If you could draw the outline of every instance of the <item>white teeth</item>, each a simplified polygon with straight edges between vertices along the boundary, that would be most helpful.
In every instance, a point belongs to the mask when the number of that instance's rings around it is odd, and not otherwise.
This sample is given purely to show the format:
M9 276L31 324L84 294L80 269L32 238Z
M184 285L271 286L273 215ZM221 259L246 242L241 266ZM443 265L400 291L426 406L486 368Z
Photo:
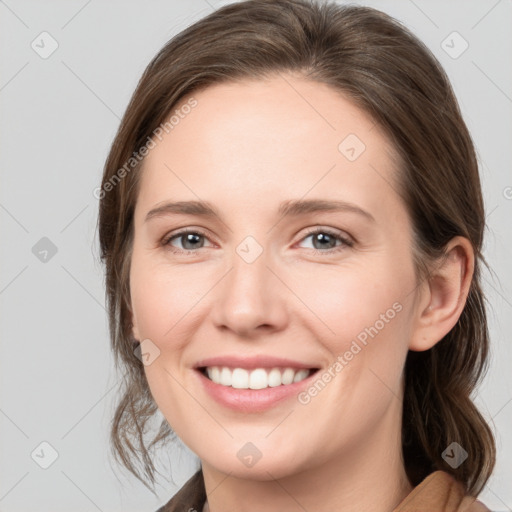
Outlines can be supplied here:
M263 369L255 369L250 373L249 380L249 389L262 389L267 387L268 383L267 372Z
M283 372L282 377L282 384L285 385L291 384L294 380L295 372L292 368L288 368Z
M216 381L216 382L221 384L225 386L231 386L232 380L232 376L231 371L227 368L222 368L222 370L220 373L220 380Z
M211 372L210 378L215 379L215 381L219 381L220 379L220 371L218 367L215 367L211 368ZM208 369L209 371L210 369L210 368Z
M268 377L268 384L270 387L274 387L279 386L282 384L281 373L279 369L275 368L269 372Z
M307 369L296 370L292 368L285 368L283 371L278 368L274 368L267 372L267 369L259 368L249 371L242 368L235 368L232 370L227 367L206 367L207 376L215 383L239 389L263 389L269 387L276 387L282 385L287 385L301 381L308 377L311 372Z
M243 389L247 389L249 386L249 375L248 371L240 368L237 368L232 371L232 379L231 386L234 388Z

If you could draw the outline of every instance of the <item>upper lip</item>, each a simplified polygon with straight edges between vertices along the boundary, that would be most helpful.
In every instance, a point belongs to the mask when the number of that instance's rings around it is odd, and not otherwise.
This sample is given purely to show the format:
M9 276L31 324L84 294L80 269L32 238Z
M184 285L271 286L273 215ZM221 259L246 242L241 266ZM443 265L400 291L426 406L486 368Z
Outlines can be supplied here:
M215 366L220 367L243 368L251 369L262 368L267 368L284 367L304 369L319 368L319 367L313 364L305 363L285 358L276 357L267 355L258 355L249 357L245 357L238 355L233 355L231 356L220 356L204 359L195 364L195 368L213 367Z

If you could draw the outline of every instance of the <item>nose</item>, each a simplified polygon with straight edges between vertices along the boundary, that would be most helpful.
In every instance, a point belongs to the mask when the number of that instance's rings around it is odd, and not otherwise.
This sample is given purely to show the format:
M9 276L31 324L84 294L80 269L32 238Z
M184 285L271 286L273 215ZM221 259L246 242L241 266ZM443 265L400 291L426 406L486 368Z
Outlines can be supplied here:
M286 327L289 318L286 298L290 293L278 276L278 272L273 269L265 251L254 261L248 262L236 252L233 256L231 268L217 286L213 308L213 319L217 328L226 331L231 331L239 337L253 339L263 334L281 330Z

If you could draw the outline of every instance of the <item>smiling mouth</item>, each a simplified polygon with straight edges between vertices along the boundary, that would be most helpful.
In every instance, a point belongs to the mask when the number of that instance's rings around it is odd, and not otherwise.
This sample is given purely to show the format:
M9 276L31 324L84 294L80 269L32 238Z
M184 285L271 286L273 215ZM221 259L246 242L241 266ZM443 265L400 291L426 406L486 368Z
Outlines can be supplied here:
M251 389L255 390L288 385L301 381L309 377L319 370L318 368L312 368L308 369L302 368L281 367L248 369L240 368L232 368L224 366L210 366L197 368L204 376L216 384L227 387L239 389Z

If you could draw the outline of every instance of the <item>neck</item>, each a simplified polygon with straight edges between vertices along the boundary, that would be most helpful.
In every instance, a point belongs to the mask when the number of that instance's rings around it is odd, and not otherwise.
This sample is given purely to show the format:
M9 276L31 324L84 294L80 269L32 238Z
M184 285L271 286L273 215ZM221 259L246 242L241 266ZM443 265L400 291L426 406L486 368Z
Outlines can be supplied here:
M322 464L282 478L257 481L225 474L203 461L202 466L208 500L207 511L212 512L302 512L307 509L322 512L337 510L345 512L390 512L413 490L407 478L401 456L401 439L399 433L390 437L390 428L384 428L379 432L374 432L373 436L360 439L356 449L343 451Z

